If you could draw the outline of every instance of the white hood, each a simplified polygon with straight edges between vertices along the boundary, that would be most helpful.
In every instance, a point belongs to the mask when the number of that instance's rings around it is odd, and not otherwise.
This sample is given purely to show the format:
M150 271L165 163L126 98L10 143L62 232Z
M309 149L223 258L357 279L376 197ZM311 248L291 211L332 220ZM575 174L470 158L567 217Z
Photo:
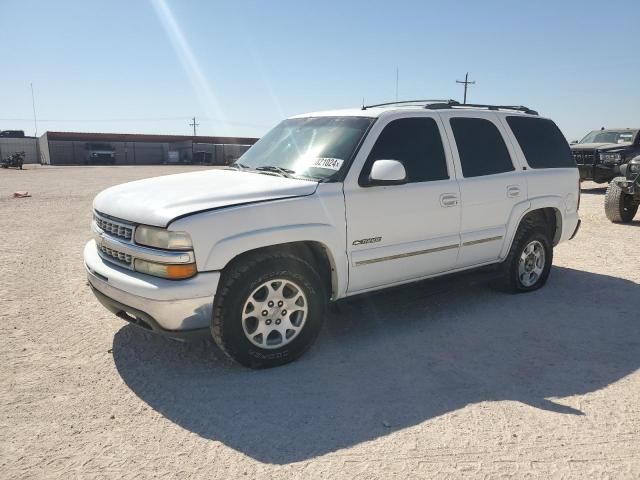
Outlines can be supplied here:
M157 177L118 185L107 189L98 194L94 200L94 209L111 216L136 223L165 227L175 218L200 211L240 204L314 194L317 187L317 182L296 179L290 179L278 176L224 169L207 170Z

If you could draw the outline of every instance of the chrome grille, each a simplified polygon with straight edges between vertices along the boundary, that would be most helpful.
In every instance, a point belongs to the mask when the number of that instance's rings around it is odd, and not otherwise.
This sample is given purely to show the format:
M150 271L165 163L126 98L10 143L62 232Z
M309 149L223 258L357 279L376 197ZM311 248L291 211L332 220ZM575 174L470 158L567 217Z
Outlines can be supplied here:
M99 247L101 253L107 256L109 260L114 260L129 267L131 266L133 259L131 255L120 252L112 249L101 244Z
M588 165L593 165L596 161L597 156L595 151L591 151L573 150L572 153L574 159L577 164Z
M108 234L124 240L131 241L133 236L133 226L128 225L108 219L107 219L96 214L94 214L94 218L97 226L106 233Z

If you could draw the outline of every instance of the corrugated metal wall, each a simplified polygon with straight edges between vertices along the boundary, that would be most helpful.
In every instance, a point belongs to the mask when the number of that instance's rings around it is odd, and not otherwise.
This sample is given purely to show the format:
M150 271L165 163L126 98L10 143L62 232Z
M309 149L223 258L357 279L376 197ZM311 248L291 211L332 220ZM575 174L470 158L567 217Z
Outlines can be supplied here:
M25 163L30 164L39 163L40 159L38 151L38 139L34 138L6 138L0 137L0 159L4 159L10 155L19 152L25 152Z
M168 161L168 154L170 150L179 152L179 163L207 163L220 165L231 163L241 156L251 145L193 143L191 141L172 143L144 142L110 142L98 141L94 142L108 148L113 151L116 165L146 165L163 164ZM46 134L40 138L45 138L46 149L42 147L44 163L49 163L53 165L90 165L94 162L89 158L93 143L84 141L46 140Z
M167 160L168 143L140 142L98 142L113 151L116 165L143 165L162 164ZM90 154L95 147L91 142L79 141L49 140L48 144L49 158L52 165L89 165L93 163L90 158Z

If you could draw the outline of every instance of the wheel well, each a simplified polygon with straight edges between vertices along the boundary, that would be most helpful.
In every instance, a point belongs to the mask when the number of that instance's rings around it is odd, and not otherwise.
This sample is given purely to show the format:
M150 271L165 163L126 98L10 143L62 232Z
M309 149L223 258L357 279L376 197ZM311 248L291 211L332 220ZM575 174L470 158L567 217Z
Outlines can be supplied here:
M248 257L260 253L271 253L279 251L285 251L293 254L301 258L314 267L320 276L332 298L337 294L337 274L333 257L325 245L316 241L300 241L273 245L254 249L243 252L235 257L225 265L223 270L227 270L231 266L241 262Z
M562 218L560 210L550 207L533 210L529 212L522 218L521 223L526 222L541 224L547 227L549 237L552 239L553 247L559 243L562 233Z

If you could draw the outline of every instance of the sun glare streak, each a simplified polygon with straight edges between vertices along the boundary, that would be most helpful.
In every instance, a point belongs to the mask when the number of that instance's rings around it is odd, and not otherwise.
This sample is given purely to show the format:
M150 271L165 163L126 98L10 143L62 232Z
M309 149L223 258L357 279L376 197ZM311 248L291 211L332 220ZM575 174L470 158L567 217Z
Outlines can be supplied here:
M234 9L233 12L239 20L237 23L242 33L239 37L245 41L245 45L253 63L254 68L259 75L272 103L277 113L277 117L278 121L287 117L280 101L276 95L273 87L273 83L263 60L263 56L259 55L257 46L251 31L247 27L248 23L243 9Z
M177 56L182 64L199 99L207 116L218 120L213 124L217 124L215 134L220 135L229 135L227 119L216 96L211 89L198 61L195 56L174 15L165 0L152 0L152 4L159 19L172 45Z

